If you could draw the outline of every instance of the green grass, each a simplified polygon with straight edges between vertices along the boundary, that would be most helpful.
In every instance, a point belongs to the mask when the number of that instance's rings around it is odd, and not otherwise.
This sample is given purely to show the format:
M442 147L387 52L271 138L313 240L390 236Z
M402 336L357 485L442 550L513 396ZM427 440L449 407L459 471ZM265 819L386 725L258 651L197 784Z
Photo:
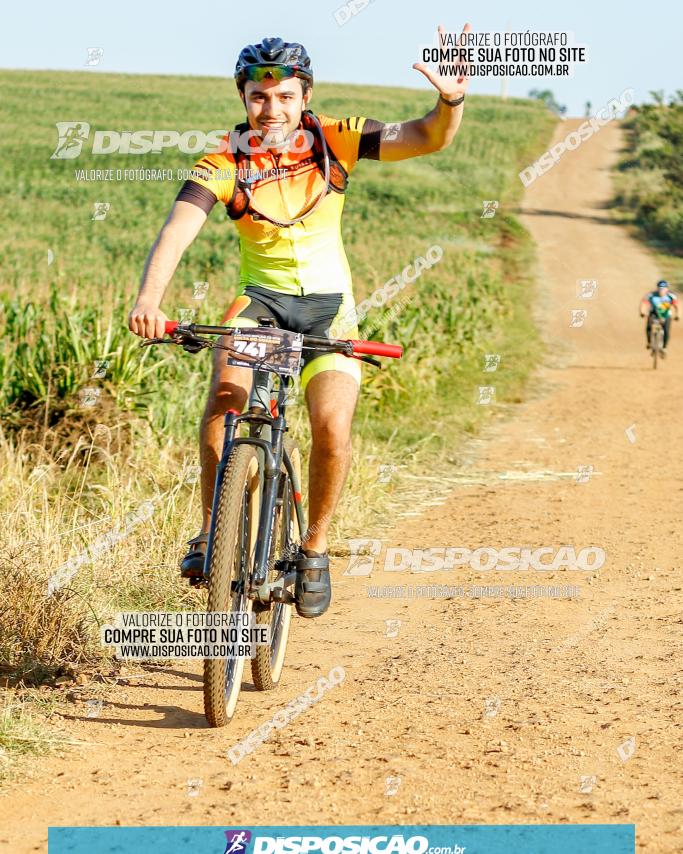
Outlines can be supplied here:
M193 600L175 570L183 541L194 534L199 517L197 490L183 480L183 466L196 462L196 435L209 375L208 354L192 357L179 350L142 353L127 331L126 315L132 306L146 256L182 182L76 182L74 169L187 168L198 158L171 151L140 156L94 156L86 150L76 161L49 160L56 143L55 121L82 120L96 129L228 129L244 117L230 81L195 78L21 71L0 73L4 99L0 123L0 196L0 457L7 474L0 486L0 505L8 520L0 539L0 553L9 561L32 543L27 573L42 585L53 569L121 520L147 497L161 496L153 518L74 578L64 605L76 610L62 627L59 644L44 644L33 656L53 673L84 641L83 620L90 626L89 654L95 650L96 623L125 607L192 607ZM546 148L555 120L539 102L470 97L456 142L444 152L400 163L360 162L351 177L342 228L358 299L368 295L437 243L444 257L391 302L369 313L361 330L405 346L405 358L378 374L368 370L355 424L354 467L333 531L333 542L367 531L389 511L394 485L377 484L378 465L394 463L411 471L438 469L496 408L475 404L477 385L495 385L498 403L518 401L541 348L530 317L534 296L533 245L512 213L523 191L516 173ZM217 207L180 264L163 305L168 316L198 305L200 321L216 323L235 293L239 264L235 230ZM332 116L364 115L390 122L418 116L433 108L434 96L419 90L317 84L312 107ZM29 667L15 634L0 625L2 664ZM304 407L292 408L292 429L306 452L308 440ZM101 389L96 407L84 408L79 395L87 386ZM193 300L193 281L210 281L209 294L200 304ZM485 353L500 354L501 364L495 375L482 370ZM92 379L95 359L111 361L106 379ZM501 202L494 219L481 219L483 200ZM104 221L91 219L95 201L111 203ZM8 575L0 576L0 600L12 594ZM403 311L390 313L397 301L405 300Z
M666 104L661 93L652 93L653 103L644 104L630 112L625 123L627 149L619 164L615 177L616 203L621 213L631 217L641 235L662 257L683 258L683 93L679 90ZM680 281L681 263L665 262L665 268Z
M42 718L31 713L27 703L19 701L10 694L7 694L0 712L0 782L6 782L12 778L16 761L20 757L27 755L45 754L51 752L55 746L54 736L46 726Z

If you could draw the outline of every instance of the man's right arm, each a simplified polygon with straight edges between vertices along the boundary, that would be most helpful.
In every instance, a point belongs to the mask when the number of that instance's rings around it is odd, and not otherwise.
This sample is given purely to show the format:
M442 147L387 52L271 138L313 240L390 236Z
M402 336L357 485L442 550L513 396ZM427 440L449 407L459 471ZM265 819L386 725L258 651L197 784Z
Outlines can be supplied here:
M167 318L160 307L166 289L184 252L197 235L207 218L207 213L195 204L183 201L176 201L148 256L135 306L129 314L129 330L143 338L163 337Z

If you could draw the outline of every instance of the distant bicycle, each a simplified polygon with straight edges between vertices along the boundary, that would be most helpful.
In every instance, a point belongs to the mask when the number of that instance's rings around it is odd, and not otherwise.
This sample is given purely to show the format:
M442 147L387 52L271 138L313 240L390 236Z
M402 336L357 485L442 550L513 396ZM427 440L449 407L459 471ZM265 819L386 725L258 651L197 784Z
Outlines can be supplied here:
M647 342L647 347L651 352L653 363L653 368L656 369L659 359L665 358L669 338L672 310L675 321L679 319L679 308L677 296L670 290L668 281L660 280L657 284L656 289L644 295L641 301L640 313L641 317L647 316L646 332Z
M192 354L206 348L226 350L231 363L254 370L254 380L247 408L243 414L233 409L226 413L223 449L217 472L203 577L191 580L192 585L208 587L207 612L254 613L255 623L270 626L270 643L259 647L251 660L252 676L257 691L277 687L283 667L291 617L297 571L309 560L299 548L306 529L301 486L301 458L297 446L285 436L287 429L285 414L293 383L301 368L303 350L338 353L382 367L372 356L402 357L401 346L372 341L334 339L300 334L274 327L270 318L259 317L260 326L244 329L166 322L166 333L172 337L145 341L141 346L164 343L178 344ZM204 660L204 712L211 727L225 726L232 718L241 686L245 657ZM230 343L225 345L201 335L225 336ZM248 435L240 436L241 425L248 426Z

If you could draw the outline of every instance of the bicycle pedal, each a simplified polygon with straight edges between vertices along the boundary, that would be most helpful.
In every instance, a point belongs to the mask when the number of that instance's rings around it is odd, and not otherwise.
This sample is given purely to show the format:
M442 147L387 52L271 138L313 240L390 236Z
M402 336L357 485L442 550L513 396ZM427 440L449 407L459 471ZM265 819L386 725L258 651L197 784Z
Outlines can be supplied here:
M287 604L294 604L295 599L292 593L285 589L280 587L273 590L272 595L272 600L275 602Z
M208 587L208 579L203 576L199 577L197 576L193 576L188 579L190 587L195 588Z

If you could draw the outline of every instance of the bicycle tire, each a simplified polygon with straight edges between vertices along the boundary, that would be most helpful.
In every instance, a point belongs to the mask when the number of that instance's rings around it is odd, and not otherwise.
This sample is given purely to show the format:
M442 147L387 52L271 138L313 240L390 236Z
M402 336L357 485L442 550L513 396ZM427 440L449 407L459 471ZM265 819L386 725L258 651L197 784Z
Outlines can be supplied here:
M661 326L653 324L651 330L651 348L653 363L653 369L657 370L657 366L659 351L661 344Z
M250 611L252 603L244 594L253 560L258 529L260 502L259 464L255 448L245 445L237 445L231 452L220 488L217 506L213 541L209 564L207 611ZM233 716L239 694L245 658L233 659L204 659L204 707L206 717L211 727L225 726Z
M291 604L273 602L270 608L256 614L255 619L256 624L269 624L271 629L271 644L258 646L256 654L251 663L252 676L255 687L261 691L275 689L279 683L283 667L293 607ZM294 500L292 483L283 464L282 469L284 475L282 479L283 489L282 502L276 509L273 533L273 545L270 558L270 564L287 555L292 555L301 540L302 533L299 529ZM294 442L288 439L285 443L292 465L300 484L301 480L301 458L299 450ZM272 569L269 580L277 580L277 573Z

